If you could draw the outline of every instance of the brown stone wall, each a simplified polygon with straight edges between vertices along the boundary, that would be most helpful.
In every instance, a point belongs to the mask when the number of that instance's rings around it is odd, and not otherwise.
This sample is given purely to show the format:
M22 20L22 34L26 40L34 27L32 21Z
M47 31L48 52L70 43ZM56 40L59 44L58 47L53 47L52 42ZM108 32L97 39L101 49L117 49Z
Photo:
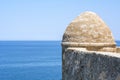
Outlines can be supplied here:
M120 53L120 47L117 47L116 50L117 53Z

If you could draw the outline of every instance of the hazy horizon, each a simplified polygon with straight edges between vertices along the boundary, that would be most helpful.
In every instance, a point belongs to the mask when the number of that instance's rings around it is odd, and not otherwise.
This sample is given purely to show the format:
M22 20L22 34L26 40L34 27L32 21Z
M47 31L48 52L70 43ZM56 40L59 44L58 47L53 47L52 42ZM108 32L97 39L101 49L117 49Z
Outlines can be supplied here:
M81 13L87 11L92 11L98 14L103 20L110 28L112 32L115 39L116 40L120 40L120 26L119 28L120 24L119 20L120 18L120 8L119 10L120 4L119 6L120 1L108 1L110 0L102 1L98 1L94 0L92 1L74 0L75 1L63 0L58 1L52 0L49 1L47 0L42 1L38 0L33 1L31 0L1 0L0 3L0 12L1 10L0 17L0 41L17 41L31 41L55 40L62 40L62 37L65 30L68 24Z

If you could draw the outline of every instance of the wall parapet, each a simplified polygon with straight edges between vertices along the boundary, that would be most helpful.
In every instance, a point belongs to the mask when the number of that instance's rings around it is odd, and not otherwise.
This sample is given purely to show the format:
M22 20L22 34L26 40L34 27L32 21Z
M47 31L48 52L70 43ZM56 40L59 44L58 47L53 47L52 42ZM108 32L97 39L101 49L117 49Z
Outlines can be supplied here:
M88 51L84 49L80 48L68 48L63 54L63 80L120 80L120 54L116 53L106 52Z
M95 13L87 11L83 13L74 19L68 26L63 35L62 44L62 80L120 80L120 47L117 47L116 45L116 41L115 43L114 38L110 29L109 28L101 18Z

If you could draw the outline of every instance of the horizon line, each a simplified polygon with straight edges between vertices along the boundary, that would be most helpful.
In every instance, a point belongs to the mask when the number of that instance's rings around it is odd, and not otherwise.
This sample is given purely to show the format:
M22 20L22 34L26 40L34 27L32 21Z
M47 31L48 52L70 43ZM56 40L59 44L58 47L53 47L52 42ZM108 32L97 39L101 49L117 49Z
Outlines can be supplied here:
M63 41L61 40L0 40L1 41ZM120 40L113 40L116 41L120 41Z

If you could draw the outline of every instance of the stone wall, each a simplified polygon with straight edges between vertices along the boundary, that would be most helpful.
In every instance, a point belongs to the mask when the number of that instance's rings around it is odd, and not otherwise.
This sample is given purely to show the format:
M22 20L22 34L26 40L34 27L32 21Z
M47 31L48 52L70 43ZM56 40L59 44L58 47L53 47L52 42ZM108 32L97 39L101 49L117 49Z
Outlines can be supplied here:
M65 50L62 55L63 60L62 67L62 80L120 80L120 54L117 53L105 52L88 51L84 49L76 48L69 48Z
M90 11L88 11L81 14L72 21L68 26L65 31L63 35L62 44L62 79L65 80L120 80L120 47L116 47L116 42L115 44L114 38L111 31L104 21L95 13Z
M117 53L120 53L120 47L117 47L116 50Z

